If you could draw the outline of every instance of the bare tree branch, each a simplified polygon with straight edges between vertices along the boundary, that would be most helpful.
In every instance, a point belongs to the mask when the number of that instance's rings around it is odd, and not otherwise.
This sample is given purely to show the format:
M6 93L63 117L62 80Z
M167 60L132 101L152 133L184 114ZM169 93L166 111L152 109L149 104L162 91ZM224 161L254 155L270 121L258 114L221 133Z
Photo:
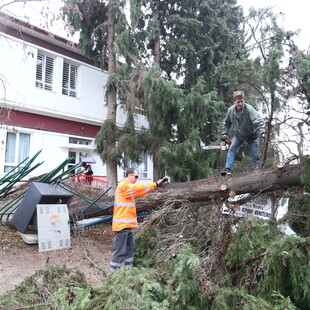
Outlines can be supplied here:
M32 2L46 2L50 0L13 0L15 1L11 1L4 4L0 6L0 10L1 10L5 7L13 4L16 3L25 2L23 3Z

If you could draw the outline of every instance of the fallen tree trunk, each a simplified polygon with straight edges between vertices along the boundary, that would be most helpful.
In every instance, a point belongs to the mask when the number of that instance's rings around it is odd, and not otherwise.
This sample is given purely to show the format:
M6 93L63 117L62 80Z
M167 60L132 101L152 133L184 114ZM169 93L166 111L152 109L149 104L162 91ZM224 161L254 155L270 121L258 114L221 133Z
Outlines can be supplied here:
M136 200L137 211L142 212L152 210L159 208L167 201L174 201L176 206L186 202L200 202L214 200L225 200L230 196L248 193L254 194L279 190L284 190L293 186L301 186L301 164L295 165L288 165L278 168L263 169L223 176L220 175L205 179L180 183L173 183L165 185L165 187L157 188L146 196L138 198ZM108 198L98 202L102 208L113 204L113 197ZM98 211L98 207L94 206L92 210L87 212L96 210L95 216L101 215L112 214L113 208L106 211ZM74 210L75 215L82 210ZM88 217L86 214L84 217Z

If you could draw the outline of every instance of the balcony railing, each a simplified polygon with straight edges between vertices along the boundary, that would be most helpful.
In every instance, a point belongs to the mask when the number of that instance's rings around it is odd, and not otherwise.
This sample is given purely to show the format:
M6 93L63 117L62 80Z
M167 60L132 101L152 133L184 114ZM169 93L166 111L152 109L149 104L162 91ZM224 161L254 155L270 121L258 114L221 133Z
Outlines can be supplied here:
M74 178L75 182L76 182L94 187L95 188L103 189L103 190L107 189L107 176L85 175L75 175Z

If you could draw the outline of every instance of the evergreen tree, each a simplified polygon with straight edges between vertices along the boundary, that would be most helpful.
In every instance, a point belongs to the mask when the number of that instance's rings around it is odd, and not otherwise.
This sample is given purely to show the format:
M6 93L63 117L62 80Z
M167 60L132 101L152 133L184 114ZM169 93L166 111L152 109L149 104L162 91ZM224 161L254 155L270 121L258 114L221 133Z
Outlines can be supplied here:
M115 78L118 69L117 64L118 57L116 40L126 27L126 19L123 9L126 1L119 0L101 1L99 0L91 1L68 0L65 4L63 11L76 31L80 30L80 46L85 54L98 60L103 69L107 69L109 76L106 92L107 104L107 112L106 119L103 123L102 127L96 138L97 151L99 152L101 159L107 164L107 178L108 184L116 188L117 182L117 166L120 155L115 150L117 138L116 113L117 105L117 82Z
M238 27L242 18L242 12L236 5L236 1L225 1L220 5L215 1L150 1L136 0L131 2L132 24L135 29L136 44L141 48L140 53L144 58L144 63L150 63L149 56L155 64L145 76L144 91L145 100L150 126L150 135L160 140L162 144L152 153L157 163L161 163L161 170L165 170L176 180L181 181L205 177L212 166L216 166L216 156L200 150L200 141L209 144L216 140L218 126L223 117L224 109L223 101L227 99L229 90L225 87L226 81L220 80L216 72L219 66L243 54L242 43L242 32Z

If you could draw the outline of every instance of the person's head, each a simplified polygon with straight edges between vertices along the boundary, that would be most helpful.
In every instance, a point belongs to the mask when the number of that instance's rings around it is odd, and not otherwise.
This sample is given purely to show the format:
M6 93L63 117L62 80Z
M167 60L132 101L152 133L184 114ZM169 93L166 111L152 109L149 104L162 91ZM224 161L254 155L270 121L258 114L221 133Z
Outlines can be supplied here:
M87 163L85 162L83 162L82 165L84 167L86 167Z
M244 93L241 91L237 91L233 93L233 97L234 103L238 111L241 111L243 109L245 101L244 100Z
M128 168L126 171L126 176L127 180L131 183L135 183L137 180L139 176L139 173L137 169L133 168Z

